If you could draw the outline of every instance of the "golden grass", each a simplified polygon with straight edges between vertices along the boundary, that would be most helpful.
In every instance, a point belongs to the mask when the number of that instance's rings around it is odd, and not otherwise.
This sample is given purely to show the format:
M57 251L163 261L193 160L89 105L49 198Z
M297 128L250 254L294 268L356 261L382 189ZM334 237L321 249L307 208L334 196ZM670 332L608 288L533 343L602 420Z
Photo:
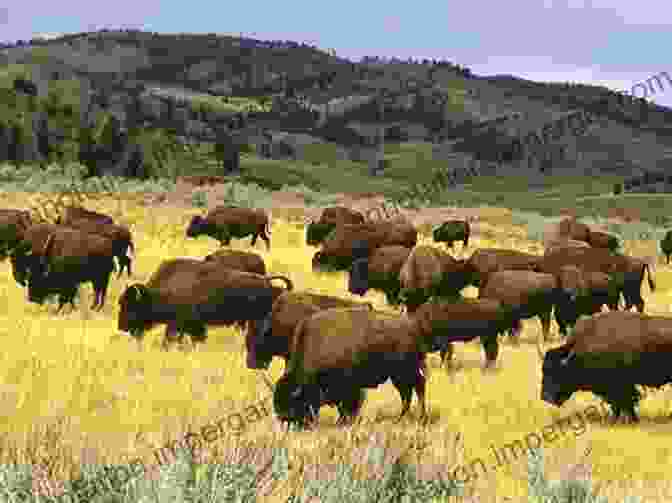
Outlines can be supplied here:
M116 335L117 300L129 283L146 280L163 259L181 256L202 257L216 249L217 242L206 237L191 241L184 238L187 221L200 211L166 207L145 208L132 201L112 201L89 205L114 215L134 232L137 249L133 278L112 279L105 308L99 313L89 311L91 287L83 287L77 310L56 317L53 306L42 307L26 302L24 290L13 281L9 263L0 264L0 329L5 349L0 356L1 462L49 457L55 459L59 477L69 477L85 451L100 462L116 463L140 456L149 459L154 448L241 409L269 394L256 372L246 369L243 339L236 329L210 328L208 342L195 353L160 352L162 327L147 334L142 352L127 338ZM559 410L539 400L540 370L534 343L540 329L537 320L525 322L521 346L502 345L498 370L491 375L482 373L483 353L478 343L456 346L457 369L449 372L438 368L438 355L430 355L431 375L427 386L431 423L425 431L412 417L398 425L393 422L400 410L400 398L390 383L369 392L363 411L363 424L345 430L335 427L336 410L324 407L318 430L292 434L284 441L274 418L267 418L249 428L241 437L219 440L211 445L219 452L244 442L259 446L282 442L289 448L291 462L324 463L362 459L358 449L376 433L378 442L403 448L423 437L429 444L418 461L427 466L439 466L444 470L480 457L492 464L491 445L510 443L598 400L589 393L581 393ZM671 393L665 388L644 399L640 409L642 420L640 426L594 424L580 437L570 433L546 449L547 471L552 478L590 445L593 478L602 483L606 495L640 494L649 501L664 501L672 454ZM271 253L260 242L256 247L272 273L288 273L299 291L305 289L350 298L344 273L315 275L309 269L314 248L306 246L302 224L279 219L279 211L274 213ZM523 458L510 466L482 476L473 486L482 501L519 501L527 495L526 466ZM648 313L670 313L672 304L672 269L659 264L656 276L659 290L652 295L645 286ZM474 236L468 253L478 247L512 247L533 252L538 246L523 241L518 230L498 224L492 227L507 237L499 239ZM656 254L657 242L626 243L627 252L643 256ZM2 207L26 206L26 195L3 193ZM383 296L372 292L364 299L387 311ZM280 376L284 365L275 359L269 371L273 382ZM249 239L233 242L233 248L248 249ZM270 501L279 501L288 489L282 489ZM464 441L454 447L457 433Z

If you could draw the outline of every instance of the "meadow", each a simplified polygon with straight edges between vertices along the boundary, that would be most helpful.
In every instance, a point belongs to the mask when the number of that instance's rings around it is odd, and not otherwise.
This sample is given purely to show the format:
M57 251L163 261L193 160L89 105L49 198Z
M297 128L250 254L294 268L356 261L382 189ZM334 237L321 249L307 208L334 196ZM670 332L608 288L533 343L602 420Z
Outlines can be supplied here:
M104 310L92 313L90 286L82 287L77 309L54 316L55 305L28 304L25 291L14 282L8 260L0 265L0 335L5 342L0 365L1 395L0 464L48 459L54 479L75 478L82 463L117 464L138 456L150 462L154 449L268 396L259 372L246 369L244 341L238 329L210 328L207 343L196 351L161 351L162 326L146 334L142 350L115 329L119 296L129 284L146 281L164 258L201 257L217 249L217 242L208 238L186 239L183 233L190 218L202 210L167 206L142 206L137 197L101 200L88 205L90 209L105 211L133 231L137 250L133 276L112 279ZM272 416L251 425L240 435L214 441L204 460L238 459L244 449L262 454L270 447L286 447L290 462L290 479L268 497L267 501L286 501L291 492L316 477L324 477L344 463L371 475L363 453L380 446L389 454L404 451L428 478L439 472L447 476L455 467L477 458L492 459L491 446L502 446L599 401L589 393L578 393L560 410L543 403L539 397L541 374L535 343L540 330L537 319L525 322L519 347L504 340L495 373L484 374L481 369L484 359L479 343L456 345L454 368L440 369L438 355L429 355L428 403L431 421L424 427L417 422L415 400L409 418L395 424L402 403L391 383L369 392L358 426L336 428L336 410L324 406L317 430L285 433ZM588 466L591 479L611 503L633 493L648 501L670 501L672 490L668 472L672 462L672 419L672 393L667 387L649 394L641 404L639 426L594 421L583 435L567 435L544 450L549 479L576 476L576 466ZM272 209L271 252L260 243L253 249L265 259L269 272L289 275L296 288L349 298L345 273L313 274L310 265L315 248L306 246L302 213ZM478 502L528 501L528 471L523 457L507 466L482 476L466 488L467 495L478 495ZM481 247L513 248L540 254L541 243L528 241L526 230L514 221L500 218L483 224L493 231L474 236L466 252L457 244L458 257ZM648 313L669 315L672 310L672 269L659 261L655 275L658 289L653 294L644 286ZM623 249L632 256L658 255L656 241L627 241ZM34 194L2 192L1 207L25 207ZM282 374L283 362L275 360L266 375L274 382ZM365 295L378 309L388 310L382 295L374 292ZM232 248L251 250L248 239L233 242ZM474 297L478 290L468 287L463 294ZM591 452L585 460L580 455L589 447ZM421 242L431 243L431 237L423 235Z

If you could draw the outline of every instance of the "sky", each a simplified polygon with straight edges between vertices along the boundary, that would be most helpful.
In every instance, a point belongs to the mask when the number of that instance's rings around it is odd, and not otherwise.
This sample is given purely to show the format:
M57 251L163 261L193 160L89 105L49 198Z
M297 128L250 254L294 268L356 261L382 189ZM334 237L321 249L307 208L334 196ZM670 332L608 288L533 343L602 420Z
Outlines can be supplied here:
M11 42L43 34L69 33L102 29L129 28L165 33L181 32L235 34L270 40L277 39L309 43L323 49L335 49L337 55L357 60L363 56L442 59L468 67L478 75L508 74L541 82L570 82L603 85L616 91L630 91L634 85L666 70L672 77L672 66L662 57L672 32L672 1L653 0L643 3L621 0L510 0L505 2L493 0L422 0L417 3L397 0L340 1L320 3L301 0L268 1L261 3L220 0L192 0L187 4L173 0L119 0L99 3L93 8L82 0L60 0L56 2L42 2L38 10L33 2L4 0L0 12L0 41ZM657 89L647 97L657 104L672 107L672 84L662 77L664 90ZM641 86L635 93L642 96Z

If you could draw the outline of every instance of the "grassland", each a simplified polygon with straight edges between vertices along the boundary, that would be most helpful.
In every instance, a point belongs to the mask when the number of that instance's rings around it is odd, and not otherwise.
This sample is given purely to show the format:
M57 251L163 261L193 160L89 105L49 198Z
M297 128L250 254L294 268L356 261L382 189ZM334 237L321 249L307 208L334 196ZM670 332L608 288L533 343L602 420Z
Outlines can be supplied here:
M0 265L0 325L6 350L1 356L2 403L0 463L16 460L26 462L41 456L51 458L57 476L69 479L81 463L85 446L89 462L116 463L136 457L151 458L153 449L250 404L268 394L256 372L246 369L243 340L237 329L211 328L206 346L193 353L160 352L161 329L149 332L141 352L126 338L116 336L117 301L124 288L132 282L145 281L163 259L181 256L201 257L217 248L211 239L185 240L184 229L193 213L176 208L140 206L130 199L122 201L103 201L90 207L111 213L134 232L137 250L133 279L113 279L103 312L90 312L90 287L83 287L78 310L55 317L53 305L42 307L26 302L25 292L14 283L8 262ZM540 370L534 345L540 327L537 320L525 322L521 346L503 345L497 373L482 374L483 352L477 344L460 345L456 350L457 367L449 372L438 368L438 357L431 355L428 394L431 423L424 429L411 417L398 425L393 422L400 409L399 397L390 383L370 392L364 408L362 425L344 430L335 427L336 411L324 408L318 430L292 434L284 440L272 417L250 427L242 436L215 442L212 458L223 457L241 445L260 447L282 444L289 449L293 466L331 466L335 463L361 464L359 449L375 441L401 450L422 438L430 444L415 462L447 471L476 457L492 459L491 447L514 441L596 401L592 394L580 393L561 409L551 408L539 399ZM667 388L647 396L640 409L642 420L639 426L593 423L583 436L569 435L546 449L547 473L554 479L589 446L593 449L589 457L593 477L611 501L620 501L624 494L637 494L649 501L670 501L669 465L672 460L672 448L666 440L672 432L669 416L672 406L672 393ZM344 274L314 275L309 268L314 249L306 246L300 216L292 221L279 211L274 211L271 253L258 244L255 251L265 258L269 271L290 275L297 288L348 297ZM479 479L471 489L485 501L528 501L525 464L522 460ZM497 236L476 235L472 247L496 246L539 252L539 244L523 240L524 230L499 220L491 226ZM658 289L654 294L644 288L648 312L667 315L672 309L672 268L659 266L656 275ZM625 243L626 252L639 256L655 255L657 244L651 240ZM2 207L22 207L29 195L4 193ZM283 363L275 361L268 372L273 381L281 375ZM366 296L378 308L387 309L381 295L371 293ZM273 495L273 501L285 501L287 488ZM233 243L233 248L248 249L247 240ZM301 476L297 475L291 485L302 484ZM464 295L476 295L476 289L468 289ZM463 440L455 445L457 433Z

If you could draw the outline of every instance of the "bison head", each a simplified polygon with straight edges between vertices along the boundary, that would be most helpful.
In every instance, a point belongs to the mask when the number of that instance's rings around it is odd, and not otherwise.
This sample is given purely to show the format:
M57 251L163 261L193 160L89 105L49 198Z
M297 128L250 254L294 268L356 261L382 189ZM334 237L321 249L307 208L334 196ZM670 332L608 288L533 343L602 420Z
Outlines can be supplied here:
M313 222L311 221L306 228L306 244L311 246L315 246L319 244L325 240L325 239L336 226L335 224L327 223Z
M546 402L556 406L560 406L566 402L579 387L575 381L575 377L578 373L575 361L576 355L568 348L564 345L563 347L552 349L546 352L543 362L542 371L541 399Z
M203 234L203 228L206 224L205 219L201 216L197 215L192 218L186 231L186 237L196 237Z
M277 382L275 386L273 398L274 410L279 420L287 423L305 426L314 421L319 411L320 401L321 395L319 387L315 386L298 384L288 375L283 375Z
M152 305L152 299L151 294L148 288L141 284L135 284L128 287L123 293L119 300L118 330L130 333L137 336L147 329L152 325L148 315Z
M27 286L27 280L30 272L39 260L37 256L33 254L31 243L22 240L14 249L11 254L10 258L12 266L13 277L17 283L23 286Z

